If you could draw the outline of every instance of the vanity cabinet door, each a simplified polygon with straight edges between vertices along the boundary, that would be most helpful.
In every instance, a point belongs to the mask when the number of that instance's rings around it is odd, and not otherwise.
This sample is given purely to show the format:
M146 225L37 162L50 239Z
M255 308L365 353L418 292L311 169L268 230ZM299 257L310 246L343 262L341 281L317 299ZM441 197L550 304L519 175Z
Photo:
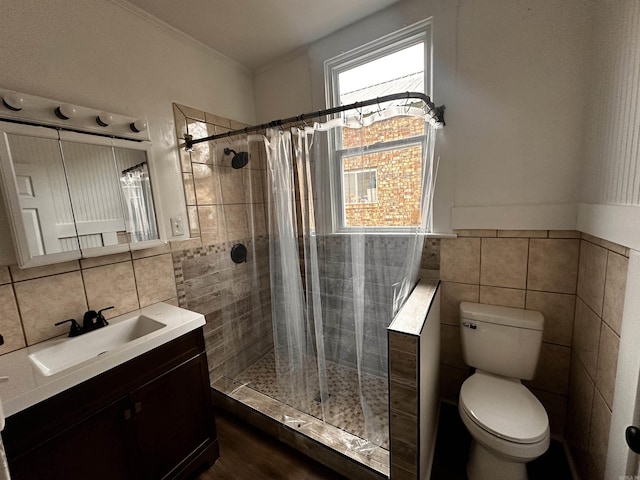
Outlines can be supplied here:
M2 435L13 480L134 480L183 480L205 464L212 465L219 456L210 391L207 362L202 329L198 329L80 384L8 418Z
M180 471L205 450L215 450L215 457L210 460L212 464L217 456L217 449L211 446L216 437L208 378L206 354L200 355L175 368L133 392L130 397L135 414L135 423L140 465L139 479L181 478Z
M123 398L106 407L11 461L10 470L12 480L39 480L49 478L72 480L96 480L135 479L133 464L135 460L135 437L129 399Z

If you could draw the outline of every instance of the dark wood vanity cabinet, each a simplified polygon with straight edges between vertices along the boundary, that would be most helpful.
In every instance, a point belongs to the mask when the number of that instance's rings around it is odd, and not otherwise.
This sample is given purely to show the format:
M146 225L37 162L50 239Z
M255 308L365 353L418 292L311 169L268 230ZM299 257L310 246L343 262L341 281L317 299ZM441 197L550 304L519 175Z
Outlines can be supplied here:
M183 479L204 465L211 465L219 456L210 393L207 364L202 330L198 329L8 418L2 435L13 480L58 479L72 480L169 479Z

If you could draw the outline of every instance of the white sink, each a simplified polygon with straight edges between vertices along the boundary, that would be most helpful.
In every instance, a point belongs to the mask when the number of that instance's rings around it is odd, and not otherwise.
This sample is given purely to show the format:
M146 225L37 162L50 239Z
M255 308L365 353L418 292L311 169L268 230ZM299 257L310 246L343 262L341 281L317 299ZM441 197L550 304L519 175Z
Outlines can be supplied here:
M55 395L176 339L205 325L204 315L164 303L157 303L110 319L109 325L89 333L71 338L61 336L15 351L0 356L0 375L7 375L11 380L0 384L0 395L5 415L9 417Z
M77 365L102 355L119 350L149 334L166 327L166 324L150 318L142 314L139 314L79 336L71 338L58 339L51 345L29 354L28 358L39 370L45 376L55 375Z

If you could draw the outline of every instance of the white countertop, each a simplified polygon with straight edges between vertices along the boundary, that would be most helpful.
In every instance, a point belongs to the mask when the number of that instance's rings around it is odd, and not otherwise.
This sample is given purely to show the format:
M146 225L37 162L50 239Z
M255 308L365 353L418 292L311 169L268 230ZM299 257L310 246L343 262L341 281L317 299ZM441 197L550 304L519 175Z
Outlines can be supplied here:
M8 381L0 384L0 397L5 416L10 416L136 357L204 325L205 321L203 315L163 303L159 303L109 320L110 325L140 315L144 315L161 321L167 326L131 341L122 347L90 359L55 375L45 376L39 370L29 359L30 354L66 340L66 335L0 356L0 375L9 377ZM80 339L86 336L100 335L102 328L75 338Z

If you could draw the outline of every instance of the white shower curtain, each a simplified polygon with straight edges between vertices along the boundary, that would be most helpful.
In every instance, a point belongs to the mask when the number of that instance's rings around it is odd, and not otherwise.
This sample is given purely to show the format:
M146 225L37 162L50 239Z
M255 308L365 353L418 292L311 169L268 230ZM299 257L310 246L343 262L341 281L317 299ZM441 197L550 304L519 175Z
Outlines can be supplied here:
M280 388L293 406L357 435L349 440L347 447L365 451L375 446L388 447L387 328L415 285L425 233L430 229L435 168L433 160L435 129L427 122L421 109L391 107L364 118L342 118L291 131L272 129L267 132L266 141L270 185L269 220L272 304L275 353ZM411 207L416 213L413 225L399 229L353 224L338 226L331 222L345 213L337 211L336 198L346 198L341 182L346 176L336 157L349 158L351 172L371 172L371 154L379 151L369 142L378 122L402 117L424 119L424 128L413 145L419 154L421 192ZM348 129L354 147L335 150ZM373 208L376 204L376 194L369 191L364 202ZM378 187L370 179L370 191ZM397 175L405 175L400 165Z
M154 240L159 238L155 219L155 212L152 197L151 187L147 164L142 164L131 170L121 174L120 181L126 208L126 226L127 232L130 236L130 242L138 242L150 240Z

